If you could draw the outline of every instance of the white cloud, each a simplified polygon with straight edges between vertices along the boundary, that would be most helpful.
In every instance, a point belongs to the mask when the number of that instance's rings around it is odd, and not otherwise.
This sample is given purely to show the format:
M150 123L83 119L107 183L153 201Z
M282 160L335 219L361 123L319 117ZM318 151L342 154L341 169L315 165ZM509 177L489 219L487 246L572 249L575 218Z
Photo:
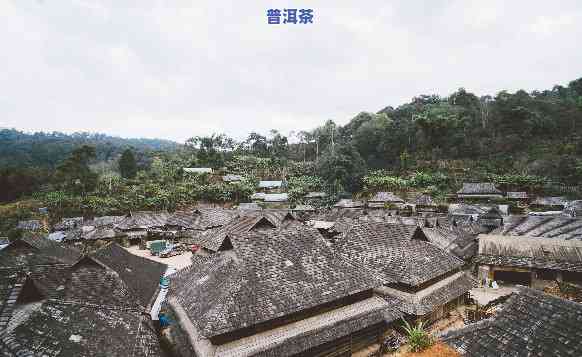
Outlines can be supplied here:
M0 100L4 124L28 130L96 131L125 136L162 137L179 140L216 131L241 137L254 130L266 133L271 127L284 132L315 127L329 118L343 124L360 111L376 111L388 105L396 106L419 94L434 93L446 95L462 86L479 94L491 94L502 89L542 89L580 77L582 54L577 45L582 34L582 4L578 1L543 2L539 1L478 1L388 2L376 0L361 4L350 1L322 0L311 4L316 16L314 25L266 25L265 11L274 4L265 1L225 2L178 2L143 1L131 6L113 0L101 2L75 0L70 3L25 0L0 3L0 41L3 47L0 53L0 83L6 96ZM302 7L303 3L284 2L280 6Z

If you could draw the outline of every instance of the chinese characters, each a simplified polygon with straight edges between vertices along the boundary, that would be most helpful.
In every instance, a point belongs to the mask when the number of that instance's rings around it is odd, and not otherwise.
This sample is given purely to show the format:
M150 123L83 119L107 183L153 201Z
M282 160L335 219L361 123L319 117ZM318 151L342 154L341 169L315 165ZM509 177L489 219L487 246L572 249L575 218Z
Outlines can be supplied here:
M313 9L268 9L267 12L267 23L272 25L285 24L312 24L314 16Z

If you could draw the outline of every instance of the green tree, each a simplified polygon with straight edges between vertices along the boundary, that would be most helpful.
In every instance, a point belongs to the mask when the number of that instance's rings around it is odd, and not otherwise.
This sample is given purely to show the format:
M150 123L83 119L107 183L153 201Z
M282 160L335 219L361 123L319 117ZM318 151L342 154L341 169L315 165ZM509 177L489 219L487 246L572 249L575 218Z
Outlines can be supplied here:
M318 171L321 177L325 178L327 185L339 186L352 192L357 191L361 186L361 179L366 171L366 165L359 153L351 144L343 144L341 145L335 145L334 150L330 147L327 151L321 158L318 163Z
M72 152L69 158L63 161L57 168L55 175L57 185L69 192L76 194L85 194L92 191L96 188L98 177L98 175L92 171L89 166L90 161L95 158L95 148L91 146L83 145Z
M124 151L119 160L119 168L122 178L132 179L136 177L137 171L137 165L134 154L133 154L132 150L128 149Z

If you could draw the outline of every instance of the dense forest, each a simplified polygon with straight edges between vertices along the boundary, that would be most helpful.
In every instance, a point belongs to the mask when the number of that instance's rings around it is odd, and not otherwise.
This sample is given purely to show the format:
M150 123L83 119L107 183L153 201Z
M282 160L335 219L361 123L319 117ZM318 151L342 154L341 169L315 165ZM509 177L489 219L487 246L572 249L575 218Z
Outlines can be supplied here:
M438 197L456 190L462 181L490 180L506 187L542 190L550 183L577 186L582 177L582 77L565 86L557 85L547 90L529 92L522 90L512 93L502 91L493 96L477 96L462 88L448 96L421 95L396 108L387 107L377 112L362 112L342 126L329 120L317 128L295 132L288 137L275 130L265 134L253 132L244 140L236 140L224 134L194 136L182 145L163 140L117 138L99 134L25 133L14 130L0 130L0 202L16 202L20 218L28 205L48 207L59 214L105 214L125 212L131 209L175 209L188 206L200 200L222 202L247 200L258 179L287 179L292 200L299 200L307 190L327 190L332 198L353 193L365 194L377 189L404 190L427 190ZM221 173L244 174L245 180L234 185L204 177L184 175L182 167L211 167Z

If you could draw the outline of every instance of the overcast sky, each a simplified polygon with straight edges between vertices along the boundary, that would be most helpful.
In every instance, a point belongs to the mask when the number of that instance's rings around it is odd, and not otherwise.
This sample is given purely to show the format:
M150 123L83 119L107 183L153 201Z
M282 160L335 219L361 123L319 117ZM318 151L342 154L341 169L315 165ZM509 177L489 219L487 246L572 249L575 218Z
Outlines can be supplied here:
M191 136L222 132L241 138L253 130L265 133L273 127L286 134L291 131L315 127L330 118L343 125L360 111L377 111L388 105L397 106L420 94L437 94L446 96L461 86L479 95L494 94L502 89L547 89L582 76L582 1L433 1L338 1L180 1L0 0L0 127L13 127L28 131L92 131L128 137L158 137L182 141ZM307 25L267 25L267 8L313 8L315 23Z

